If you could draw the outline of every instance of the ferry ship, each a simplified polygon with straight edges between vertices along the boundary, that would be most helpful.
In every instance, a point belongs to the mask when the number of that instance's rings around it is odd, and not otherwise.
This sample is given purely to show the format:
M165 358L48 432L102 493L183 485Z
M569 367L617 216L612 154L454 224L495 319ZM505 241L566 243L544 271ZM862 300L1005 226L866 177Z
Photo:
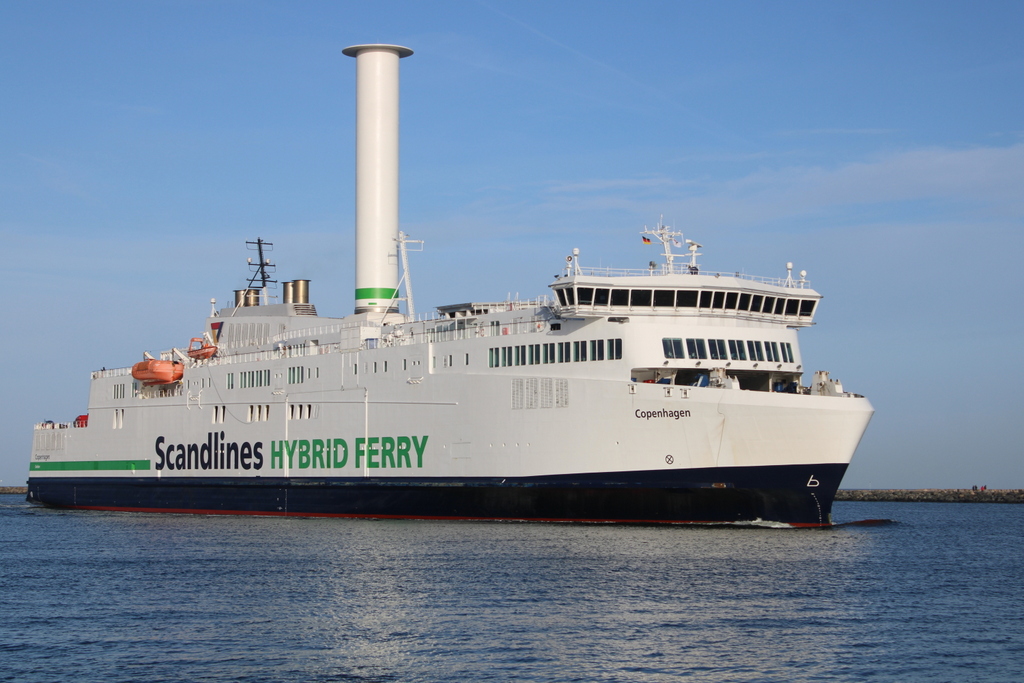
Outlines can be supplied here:
M873 412L870 402L819 370L807 385L797 332L813 324L821 297L802 272L775 279L704 271L697 260L702 246L662 223L640 231L640 239L662 249L663 261L637 270L589 268L576 248L565 258L548 294L531 300L473 301L442 306L426 317L415 316L406 252L413 243L398 224L398 61L413 52L403 46L372 44L345 48L357 67L355 307L343 318L318 316L306 279L282 282L278 299L269 242L253 241L249 287L236 291L232 306L211 310L201 334L183 345L129 366L92 372L88 411L71 422L35 425L27 499L47 506L122 511L388 518L577 521L593 522L830 525L832 500Z

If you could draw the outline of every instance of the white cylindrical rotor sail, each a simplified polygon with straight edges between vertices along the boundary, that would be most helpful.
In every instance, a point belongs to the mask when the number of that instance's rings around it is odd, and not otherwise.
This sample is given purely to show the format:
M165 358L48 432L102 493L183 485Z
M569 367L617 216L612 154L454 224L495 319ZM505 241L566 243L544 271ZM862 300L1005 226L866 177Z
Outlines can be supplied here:
M412 50L402 46L381 44L349 46L342 53L357 58L356 176L356 253L355 312L397 312L398 264L396 241L398 234L399 102L399 59L413 54Z

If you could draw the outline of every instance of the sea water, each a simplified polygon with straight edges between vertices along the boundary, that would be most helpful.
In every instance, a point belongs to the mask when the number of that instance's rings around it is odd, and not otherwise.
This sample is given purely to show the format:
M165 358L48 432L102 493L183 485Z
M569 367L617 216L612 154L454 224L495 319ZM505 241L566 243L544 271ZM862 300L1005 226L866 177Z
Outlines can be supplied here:
M823 530L276 518L90 512L43 509L9 495L0 497L0 680L25 682L276 681L1007 681L1024 681L1024 505L837 502L836 522L885 517L895 523Z

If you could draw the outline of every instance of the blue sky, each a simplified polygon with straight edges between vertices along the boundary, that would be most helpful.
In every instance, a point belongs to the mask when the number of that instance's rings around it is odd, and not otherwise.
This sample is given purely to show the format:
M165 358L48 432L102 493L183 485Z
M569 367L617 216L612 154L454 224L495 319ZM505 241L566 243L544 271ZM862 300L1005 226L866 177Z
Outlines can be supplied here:
M86 409L89 370L131 364L145 351L180 346L201 330L211 296L223 303L245 280L246 239L271 239L282 279L308 278L320 314L344 316L352 307L354 61L340 54L350 44L384 42L409 45L417 54L402 61L402 229L427 243L412 263L418 310L455 302L541 295L567 252L579 246L584 263L640 268L653 256L635 234L660 216L703 244L707 269L781 276L791 260L825 297L815 327L800 333L806 367L827 370L873 401L877 412L844 483L848 487L1024 487L1022 407L1020 260L1024 252L1024 4L1012 2L360 2L7 2L0 3L0 235L7 286L2 342L7 392L0 418L0 481L24 482L33 422L70 419Z

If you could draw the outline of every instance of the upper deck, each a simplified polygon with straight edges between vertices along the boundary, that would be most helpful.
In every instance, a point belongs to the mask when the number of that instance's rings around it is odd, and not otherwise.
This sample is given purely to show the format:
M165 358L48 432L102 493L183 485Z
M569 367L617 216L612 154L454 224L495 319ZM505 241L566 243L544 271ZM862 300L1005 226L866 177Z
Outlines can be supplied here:
M583 273L561 277L551 286L558 300L555 311L559 316L655 315L724 316L784 324L788 326L802 327L811 325L820 295L800 281L779 284L736 274L710 273L689 274L673 273L659 273L616 276Z
M554 311L558 316L667 315L726 317L800 327L812 325L816 307L821 295L812 289L804 271L794 280L791 263L787 263L787 276L783 278L758 277L740 273L711 272L702 270L697 262L699 244L684 239L689 249L689 262L677 263L671 246L681 246L682 235L659 223L656 229L643 231L642 235L651 235L663 244L664 263L651 262L646 270L585 267L579 263L579 249L566 258L565 272L550 285L558 299ZM645 243L653 243L645 236Z

